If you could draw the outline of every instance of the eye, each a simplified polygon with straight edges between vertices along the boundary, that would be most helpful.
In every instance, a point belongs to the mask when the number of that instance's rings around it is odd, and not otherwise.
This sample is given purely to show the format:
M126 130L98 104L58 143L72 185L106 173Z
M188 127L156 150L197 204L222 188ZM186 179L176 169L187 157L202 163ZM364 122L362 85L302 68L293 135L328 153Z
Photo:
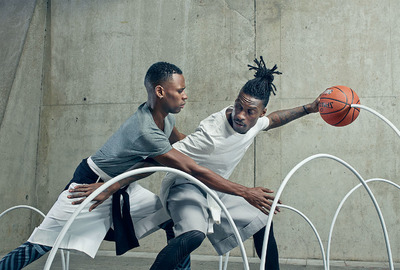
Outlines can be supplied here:
M250 115L254 115L256 113L255 110L251 109L253 110L248 110L248 114Z

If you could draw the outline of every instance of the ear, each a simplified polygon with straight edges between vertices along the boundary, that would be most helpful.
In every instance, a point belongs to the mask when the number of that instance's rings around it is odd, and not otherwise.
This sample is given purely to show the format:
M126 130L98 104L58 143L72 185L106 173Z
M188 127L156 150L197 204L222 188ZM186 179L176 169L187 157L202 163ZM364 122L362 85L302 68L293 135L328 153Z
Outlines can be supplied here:
M265 107L262 112L260 116L259 115L260 118L266 115L267 109L266 107Z
M155 93L157 97L158 98L162 99L164 95L164 89L161 85L157 85L155 88Z

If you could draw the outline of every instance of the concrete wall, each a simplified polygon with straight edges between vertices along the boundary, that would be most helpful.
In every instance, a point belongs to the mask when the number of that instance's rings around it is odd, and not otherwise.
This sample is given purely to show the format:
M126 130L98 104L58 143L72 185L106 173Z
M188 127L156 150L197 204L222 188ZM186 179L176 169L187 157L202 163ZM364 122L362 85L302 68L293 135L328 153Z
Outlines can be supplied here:
M0 205L1 211L18 204L29 204L47 210L40 207L38 199L40 195L36 189L37 183L35 175L37 168L37 153L39 137L40 118L42 91L42 75L45 29L46 7L43 1L24 1L0 1L0 25L1 41L0 45L1 65L0 72L1 80L1 99L0 106L2 114L0 130L0 147L1 151L0 174ZM32 223L37 224L39 215L33 214L28 210L19 210L8 214L1 219L0 234L1 250L4 251L14 247L25 241L32 229Z
M335 85L347 85L356 91L362 103L376 110L400 127L400 118L396 109L399 105L400 82L396 74L399 70L399 3L393 0L373 1L277 1L205 1L201 0L175 1L85 1L0 1L1 6L13 12L3 12L0 34L14 37L7 42L2 38L1 48L13 48L14 57L1 55L3 59L15 65L15 74L2 66L0 71L9 81L1 90L2 95L10 96L4 106L4 115L0 131L0 139L2 160L0 182L1 208L24 203L33 205L47 212L69 179L80 160L96 151L146 97L143 82L144 72L155 61L169 61L181 67L185 75L189 98L188 106L177 117L177 126L183 132L190 133L204 117L232 103L242 85L254 75L246 69L256 56L263 55L269 67L276 63L283 74L274 80L279 92L271 98L268 111L311 103L325 88ZM284 177L299 162L312 154L325 153L335 155L351 164L365 179L380 177L400 183L399 139L389 127L370 113L362 111L358 119L350 126L338 128L327 125L317 114L303 118L282 128L259 135L230 179L249 186L265 186L277 190ZM324 159L310 162L293 176L282 196L283 202L301 210L313 221L326 245L331 220L342 197L358 182L348 169L333 161ZM348 201L338 219L333 238L331 258L341 260L386 261L385 246L375 210L364 190L359 190ZM282 258L320 258L320 251L312 232L301 218L286 209L274 218L276 236ZM370 184L385 216L395 260L400 262L400 238L398 226L400 215L398 208L399 192L388 185ZM0 234L0 252L4 252L23 242L35 225L25 220L33 217L19 213L1 221ZM164 235L158 232L141 241L141 247L134 251L157 252L164 243ZM162 175L158 174L140 183L154 191L158 190ZM215 254L208 243L204 243L196 254ZM247 253L254 256L251 241L246 241ZM30 21L14 30L16 23L26 20ZM113 249L111 243L104 243L101 249Z

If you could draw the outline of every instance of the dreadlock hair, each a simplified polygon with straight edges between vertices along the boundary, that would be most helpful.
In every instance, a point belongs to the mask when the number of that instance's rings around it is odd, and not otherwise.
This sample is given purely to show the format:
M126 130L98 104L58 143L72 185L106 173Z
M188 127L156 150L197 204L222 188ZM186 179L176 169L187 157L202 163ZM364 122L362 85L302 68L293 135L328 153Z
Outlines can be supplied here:
M173 64L172 64L165 62L157 62L152 65L148 70L145 76L144 83L145 87L148 88L154 88L155 86L160 84L170 79L171 79L173 74L182 74L182 72L180 68Z
M256 70L256 73L254 75L254 79L248 81L241 89L244 93L263 101L264 106L267 106L271 91L275 95L275 91L278 91L273 83L274 77L274 73L279 75L283 73L277 71L277 64L272 69L268 69L266 66L262 56L260 56L260 62L256 58L254 61L257 66L248 65L249 70Z

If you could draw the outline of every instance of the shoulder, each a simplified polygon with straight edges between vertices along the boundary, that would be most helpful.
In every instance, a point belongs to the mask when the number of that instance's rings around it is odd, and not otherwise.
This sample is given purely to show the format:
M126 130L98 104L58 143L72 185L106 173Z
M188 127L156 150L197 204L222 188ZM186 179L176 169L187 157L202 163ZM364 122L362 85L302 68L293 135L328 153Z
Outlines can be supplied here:
M263 130L267 129L270 124L270 121L268 117L266 116L264 116L259 118L256 125L260 131Z
M127 136L133 139L138 139L139 137L143 137L147 136L152 137L152 135L160 135L163 133L156 125L153 119L150 111L145 103L140 105L135 113L125 121L121 128L122 133Z
M212 114L200 122L200 123L197 129L205 129L210 131L210 132L219 130L224 129L225 125L227 121L225 113L226 111L229 107L227 107L220 111Z
M178 150L193 158L197 155L209 154L213 152L215 147L215 141L226 133L225 121L225 108L222 111L214 113L201 121L199 125L194 132L188 135L183 139L175 143L173 147Z

